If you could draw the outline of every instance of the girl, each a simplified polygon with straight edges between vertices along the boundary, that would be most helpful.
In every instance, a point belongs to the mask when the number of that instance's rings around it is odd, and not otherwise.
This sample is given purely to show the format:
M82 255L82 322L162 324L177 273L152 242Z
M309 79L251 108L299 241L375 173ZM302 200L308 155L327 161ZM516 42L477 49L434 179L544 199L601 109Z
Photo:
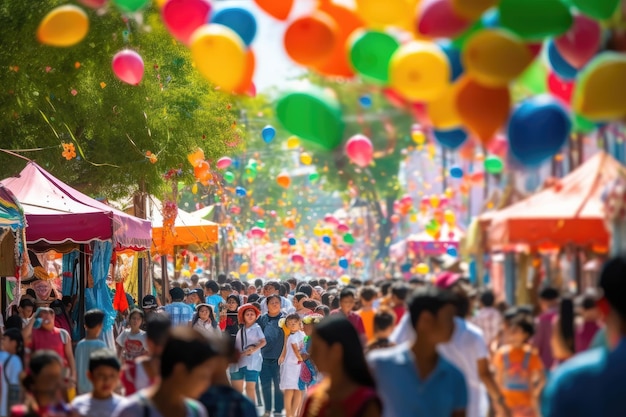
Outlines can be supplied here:
M143 311L135 309L130 312L129 317L130 328L122 331L117 338L116 342L121 353L123 364L122 382L127 396L135 392L133 377L136 373L136 364L135 360L141 356L147 354L148 350L146 333L140 329L143 322Z
M301 353L304 347L304 338L305 334L300 330L302 323L298 313L294 313L287 316L285 323L290 335L286 339L284 348L278 363L281 365L280 374L280 388L284 393L286 417L296 417L302 400L302 391L300 391L298 383L303 360Z
M257 308L250 304L244 304L238 310L238 320L242 325L236 336L235 346L241 355L239 362L233 366L230 373L233 388L239 392L243 391L245 382L245 393L252 402L256 404L256 397L255 393L256 385L262 365L262 361L261 348L266 345L265 337L261 328L256 322L261 313Z
M203 304L199 304L195 307L196 312L192 321L191 325L194 329L198 331L206 337L209 338L212 336L218 336L222 335L216 323L212 307L207 304L201 303Z
M240 298L236 295L229 295L226 302L225 319L225 323L224 334L229 335L234 345L235 341L236 335L239 329L238 313L238 309L240 306Z
M27 374L22 381L23 387L27 395L24 404L13 406L9 415L12 417L78 417L76 413L70 411L70 408L62 401L63 377L63 366L61 357L55 352L50 350L39 350L31 356Z
M313 331L314 325L320 323L324 316L320 314L312 314L303 318L303 330L305 334L304 342L304 346L301 353L303 360L301 367L298 385L299 390L305 391L316 382L317 372L313 363L310 358L311 336Z
M16 329L9 329L4 334L2 340L2 352L0 352L0 363L2 363L2 375L0 376L1 396L1 403L3 407L0 411L1 416L8 416L11 407L21 403L20 374L23 370L24 350L24 345L22 335L20 331Z
M330 416L359 417L379 417L381 413L381 405L375 390L375 383L368 369L363 352L360 338L354 326L342 315L331 315L315 325L311 338L311 358L316 365L320 373L324 374L324 379L312 389L311 394L307 399L301 417L325 417Z

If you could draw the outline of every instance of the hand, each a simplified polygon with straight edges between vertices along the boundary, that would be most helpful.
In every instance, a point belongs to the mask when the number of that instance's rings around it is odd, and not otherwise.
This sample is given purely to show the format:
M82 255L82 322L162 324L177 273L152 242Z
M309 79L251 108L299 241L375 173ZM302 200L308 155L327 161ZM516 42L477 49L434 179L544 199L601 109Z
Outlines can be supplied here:
M511 417L511 413L508 407L503 403L498 403L500 404L495 404L495 408L496 414L497 417Z
M278 364L281 365L283 364L285 359L284 357L280 357L278 360Z

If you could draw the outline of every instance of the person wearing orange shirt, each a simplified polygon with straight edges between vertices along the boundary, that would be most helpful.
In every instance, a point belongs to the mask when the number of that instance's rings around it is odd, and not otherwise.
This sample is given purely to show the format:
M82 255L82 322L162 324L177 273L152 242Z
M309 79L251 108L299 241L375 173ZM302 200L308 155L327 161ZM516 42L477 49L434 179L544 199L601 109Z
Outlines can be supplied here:
M360 302L361 308L356 313L361 317L365 330L366 339L368 343L374 341L374 316L376 311L373 307L374 302L377 295L377 291L375 287L367 286L361 289L360 294Z

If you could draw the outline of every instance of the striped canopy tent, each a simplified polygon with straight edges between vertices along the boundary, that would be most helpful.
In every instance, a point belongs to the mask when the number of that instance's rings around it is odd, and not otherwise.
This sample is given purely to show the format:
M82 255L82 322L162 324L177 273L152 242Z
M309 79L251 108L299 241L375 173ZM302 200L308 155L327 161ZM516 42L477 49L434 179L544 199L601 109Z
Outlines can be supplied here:
M25 271L18 272L17 268L23 265L29 265L28 256L26 250L26 243L24 231L27 225L23 209L19 202L12 192L4 186L0 185L0 276L19 276L27 272Z

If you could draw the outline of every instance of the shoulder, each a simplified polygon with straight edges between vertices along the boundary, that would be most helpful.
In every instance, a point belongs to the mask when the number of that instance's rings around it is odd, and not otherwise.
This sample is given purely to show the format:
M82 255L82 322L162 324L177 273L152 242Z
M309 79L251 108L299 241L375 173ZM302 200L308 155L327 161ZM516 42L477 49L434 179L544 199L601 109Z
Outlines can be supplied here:
M71 405L73 407L85 404L85 403L89 403L92 397L90 393L87 394L79 395L72 400Z
M193 417L207 417L207 413L205 408L203 404L196 400L192 399L187 399L185 401L188 408L191 412L188 416Z
M135 393L133 396L126 398L122 398L117 405L111 417L135 417L141 415L141 410L144 405L139 395Z
M393 347L378 349L374 350L366 356L367 362L372 365L397 363L398 364L406 364L408 357L409 345L408 343L404 343Z
M554 384L561 384L566 381L570 384L575 384L581 381L588 381L602 372L605 367L608 354L606 350L602 348L597 348L578 354L557 368L550 379Z

